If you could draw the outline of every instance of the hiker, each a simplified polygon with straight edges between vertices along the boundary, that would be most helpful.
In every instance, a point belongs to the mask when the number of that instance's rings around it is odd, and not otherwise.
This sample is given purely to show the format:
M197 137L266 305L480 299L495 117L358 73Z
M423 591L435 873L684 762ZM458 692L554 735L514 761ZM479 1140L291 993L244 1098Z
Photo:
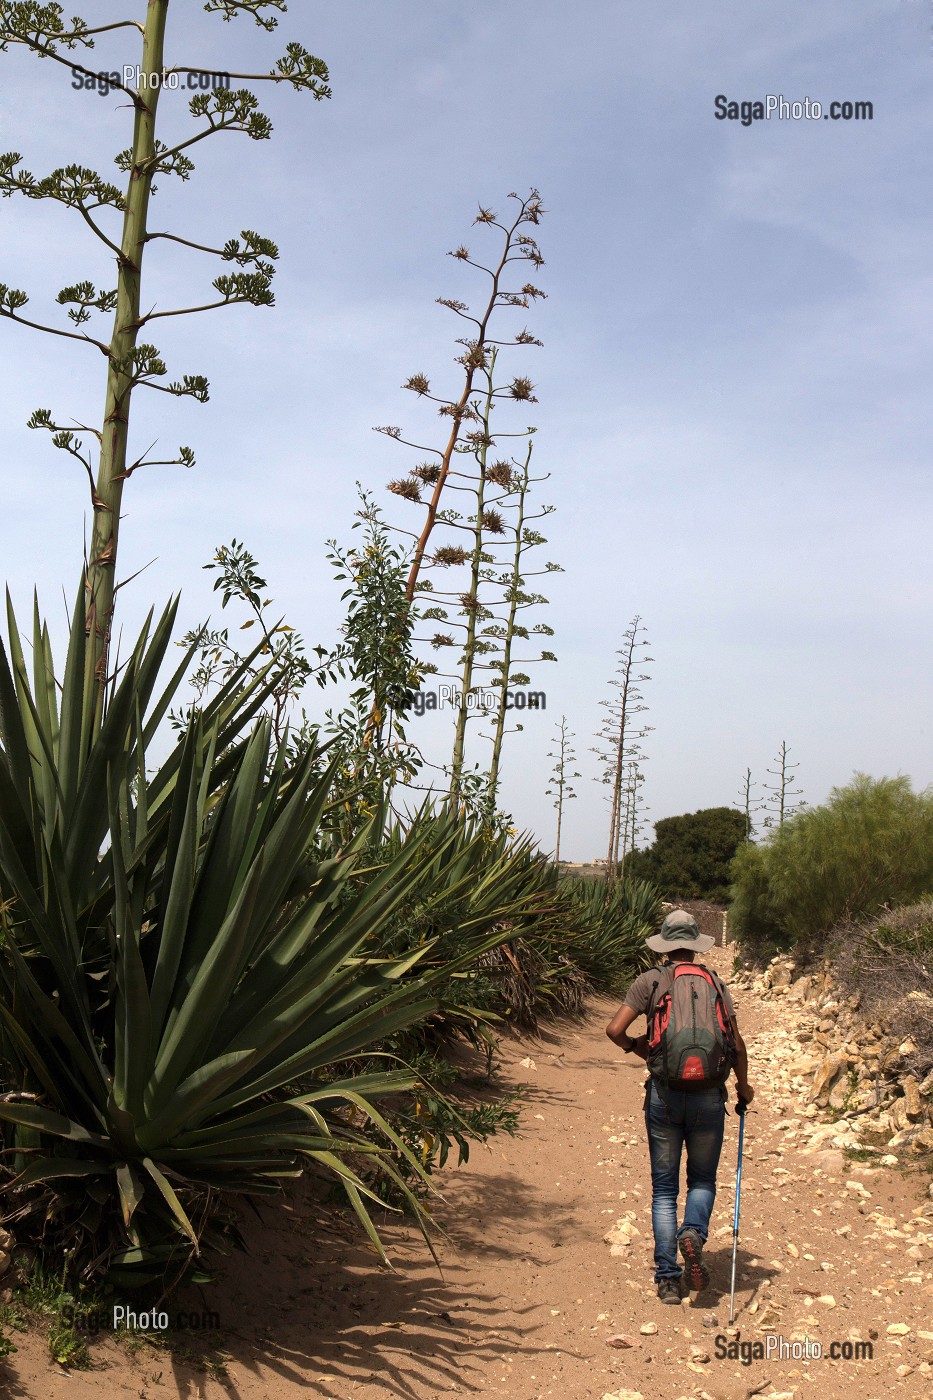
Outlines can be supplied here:
M735 1008L728 989L715 973L693 960L714 945L714 938L701 933L693 916L681 909L666 915L659 932L646 940L649 950L667 955L664 963L637 976L606 1031L609 1038L627 1052L637 1053L648 1066L644 1108L651 1166L655 1275L659 1300L673 1304L709 1283L709 1271L702 1258L716 1191L716 1174L723 1141L728 1074L735 1069L737 1096L748 1105L755 1095L748 1081L747 1050L737 1026ZM678 1228L677 1217L681 1156L685 1144L687 1151L687 1190L683 1222ZM647 1033L631 1039L626 1028L643 1013L647 1019ZM684 1263L678 1262L678 1247Z

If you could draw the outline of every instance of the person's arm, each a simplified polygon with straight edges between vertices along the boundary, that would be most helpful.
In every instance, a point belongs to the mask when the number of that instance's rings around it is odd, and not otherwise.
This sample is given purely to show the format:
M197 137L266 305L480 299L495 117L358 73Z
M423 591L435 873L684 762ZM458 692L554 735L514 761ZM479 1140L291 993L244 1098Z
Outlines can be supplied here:
M736 1090L738 1097L746 1103L751 1103L754 1097L754 1090L748 1081L748 1065L747 1048L743 1038L740 1034L734 1014L731 1019L737 1050L737 1062L735 1067L736 1083Z
M632 1039L627 1033L627 1028L641 1013L624 1003L606 1028L606 1034L614 1043L627 1052L634 1052L645 1060L647 1056L647 1035L642 1035Z

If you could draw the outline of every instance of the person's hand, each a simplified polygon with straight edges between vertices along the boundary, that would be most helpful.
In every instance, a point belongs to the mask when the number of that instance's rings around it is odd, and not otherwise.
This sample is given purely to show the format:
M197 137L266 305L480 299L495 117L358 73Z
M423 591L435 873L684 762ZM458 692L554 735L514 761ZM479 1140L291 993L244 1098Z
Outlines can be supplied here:
M743 1101L746 1105L750 1105L754 1098L755 1092L751 1085L747 1083L743 1085L737 1085L736 1092L739 1099Z
M631 1051L644 1060L647 1060L648 1046L648 1038L647 1033L642 1033L641 1035L633 1039L631 1045Z

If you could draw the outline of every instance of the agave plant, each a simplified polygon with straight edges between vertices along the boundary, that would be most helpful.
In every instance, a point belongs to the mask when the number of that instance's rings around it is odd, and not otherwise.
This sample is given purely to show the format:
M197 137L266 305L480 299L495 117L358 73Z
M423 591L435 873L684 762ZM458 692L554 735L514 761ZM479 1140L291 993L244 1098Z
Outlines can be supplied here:
M648 881L625 879L607 892L604 881L564 875L559 882L561 892L569 902L570 909L566 927L574 932L571 947L571 956L597 990L615 993L651 963L651 955L645 946L645 940L660 924L662 912L661 892Z
M379 932L416 889L421 899L478 886L485 854L481 836L467 835L457 814L422 815L389 860L371 861L379 814L340 850L328 850L326 820L334 776L315 749L288 768L284 747L272 754L269 721L251 722L274 681L262 672L245 687L233 676L153 773L145 759L187 663L152 702L175 611L168 608L150 638L148 623L109 699L99 733L91 722L83 672L83 612L76 611L60 696L46 629L35 615L33 683L30 687L15 617L9 608L10 657L0 645L0 893L5 911L0 987L4 1089L0 1119L11 1126L13 1162L5 1187L7 1217L68 1256L84 1278L104 1273L124 1284L183 1274L222 1232L218 1198L272 1191L309 1161L341 1182L376 1248L382 1251L366 1202L377 1199L372 1168L392 1178L419 1211L392 1162L400 1153L416 1171L420 1166L376 1104L385 1096L415 1087L416 1075L392 1062L355 1074L353 1057L432 1012L449 964L421 972L434 940L387 957L379 945ZM521 908L525 897L518 879L504 879L473 900L470 958Z

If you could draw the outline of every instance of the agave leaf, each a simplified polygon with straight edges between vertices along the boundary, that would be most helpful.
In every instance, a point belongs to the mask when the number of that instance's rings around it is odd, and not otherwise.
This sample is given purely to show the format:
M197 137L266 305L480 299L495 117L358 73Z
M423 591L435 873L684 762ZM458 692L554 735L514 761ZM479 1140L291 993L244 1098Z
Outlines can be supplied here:
M66 868L73 881L77 882L96 866L107 829L108 804L107 795L107 773L110 766L127 764L128 736L131 732L135 711L134 697L137 675L132 658L126 668L120 685L103 718L100 729L87 756L74 799L66 814L68 832L64 845Z
M324 1102L331 1098L341 1100L346 1089L356 1092L362 1099L371 1096L383 1097L410 1089L420 1080L411 1070L374 1072L330 1083L321 1089L282 1102L265 1104L237 1117L213 1123L207 1128L178 1134L173 1141L178 1148L202 1145L221 1130L233 1138L241 1134L248 1136L263 1126L274 1132L280 1124L287 1126L294 1121L295 1106L308 1102Z
M73 936L69 941L69 935L74 930L67 924L57 924L44 908L34 882L21 862L20 854L0 811L0 867L3 871L6 890L16 898L21 916L29 921L30 929L54 967L60 990L81 1016L84 1003L75 971L80 961L80 950Z
M109 791L112 839L111 850L114 898L113 913L115 940L114 1073L112 1094L114 1102L135 1120L141 1113L145 1086L150 1071L152 1052L152 1017L149 989L139 945L139 907L134 908L134 900L128 884L124 862L125 846L129 844L129 821L118 809L126 788L114 793L114 775L111 771ZM140 880L140 895L146 894Z
M200 724L195 722L185 736L166 840L161 905L158 918L160 933L158 956L151 988L151 1006L154 1037L160 1038L170 1008L179 967L182 959L189 912L194 890L199 839L203 815L199 808L200 774L199 770Z
M37 723L41 732L47 736L47 747L53 761L43 765L42 776L43 790L42 797L44 809L48 813L54 811L56 792L57 762L59 735L57 700L52 656L49 636L39 617L38 598L34 592L33 661L34 693Z
M345 1090L340 1097L353 1104L370 1118L426 1184L430 1184L430 1177L409 1147L378 1110L359 1093ZM313 1108L314 1097L305 1095L298 1103L318 1122L323 1121Z
M36 869L41 863L41 832L38 828L38 817L31 819L35 815L28 790L25 795L26 800L24 808L12 769L7 763L11 758L11 751L5 734L0 734L0 812L3 816L12 846L23 869ZM2 709L2 665L5 660L2 656L2 644L0 644L0 709Z
M39 986L31 969L34 959L25 960L14 939L7 939L3 951L11 966L2 976L9 996L3 1012L10 1023L30 1018L34 1032L40 1035L46 1057L57 1059L59 1088L51 1093L57 1099L63 1091L70 1098L79 1098L90 1104L96 1103L100 1088L104 1082L104 1073L91 1031L82 1010L69 1018L69 1006L61 1005ZM76 1106L69 1100L69 1109Z
M209 950L211 940L226 918L258 849L262 834L261 815L257 817L262 801L262 784L268 750L268 731L260 724L253 732L239 762L235 778L225 784L212 818L195 894L185 951L185 971L200 965ZM277 786L273 777L269 792L273 798Z
M35 1160L16 1176L7 1189L12 1190L18 1187L50 1180L60 1177L80 1177L101 1175L110 1169L109 1163L103 1160L94 1161L87 1158L50 1157Z
M33 783L44 800L41 808L46 841L50 840L57 824L57 815L65 800L59 781L57 762L52 742L52 735L44 728L34 699L29 687L25 665L17 637L16 652L13 658L13 672L25 741L30 754Z
M154 1163L148 1157L143 1159L142 1165L152 1178L172 1212L175 1218L191 1241L196 1255L200 1254L200 1247L197 1235L171 1184Z
M0 641L0 736L3 752L9 766L12 781L24 810L29 811L31 807L29 794L32 781L32 768L27 737L25 731L13 674L6 650ZM9 636L15 664L16 648L22 654L8 588L6 594Z
M169 1104L140 1131L140 1139L153 1144L160 1141L171 1142L183 1128L196 1128L208 1117L214 1117L238 1109L264 1093L279 1089L304 1074L340 1058L347 1058L378 1036L388 1036L428 1014L436 1005L436 1000L418 996L418 988L401 988L392 1000L405 1002L390 1009L383 1003L350 1020L343 1028L345 1033L340 1041L334 1031L331 1042L337 1044L337 1053L331 1053L330 1045L312 1041L283 1059L273 1055L269 1068L259 1066L253 1079L242 1082L258 1056L248 1049L220 1057L196 1071L178 1087Z
M164 1102L174 1091L180 1081L192 1067L198 1054L210 1041L217 1010L228 1002L241 973L243 949L250 947L250 932L263 872L264 855L260 854L234 908L214 941L191 986L185 990L184 998L158 1049L146 1093L147 1104Z
M123 1213L124 1223L128 1230L131 1225L132 1218L144 1195L144 1186L133 1166L129 1163L123 1163L116 1166L116 1177Z
M0 1003L0 1013L7 1035L11 1037L13 1044L8 1047L4 1046L6 1057L11 1061L15 1059L23 1068L27 1067L35 1076L38 1083L50 1097L56 1097L60 1090L60 1081L40 1050L35 1038L29 1035L19 1019L10 1014L6 996Z
M0 1101L0 1119L34 1128L45 1134L106 1149L110 1146L109 1140L102 1135L89 1132L84 1126L54 1111L39 1105L13 1101L3 1097Z
M13 689L10 718L11 728L18 720L29 761L25 770L25 783L35 783L42 791L41 756L43 746L27 681L27 672L20 635L8 594L8 635L10 650L9 664Z
M77 792L92 731L94 683L93 669L87 673L85 625L86 603L85 579L82 573L72 614L60 702L60 731L58 753L58 765L60 780L70 808ZM15 626L11 607L8 603L8 617L11 637Z

